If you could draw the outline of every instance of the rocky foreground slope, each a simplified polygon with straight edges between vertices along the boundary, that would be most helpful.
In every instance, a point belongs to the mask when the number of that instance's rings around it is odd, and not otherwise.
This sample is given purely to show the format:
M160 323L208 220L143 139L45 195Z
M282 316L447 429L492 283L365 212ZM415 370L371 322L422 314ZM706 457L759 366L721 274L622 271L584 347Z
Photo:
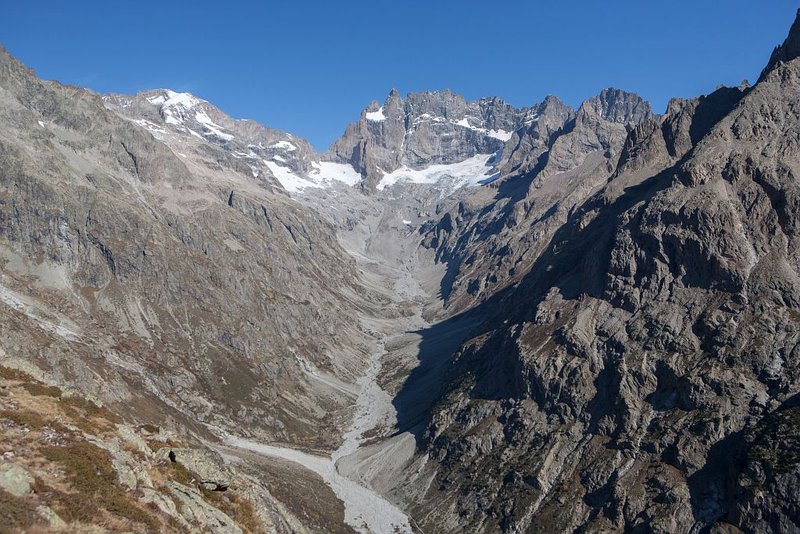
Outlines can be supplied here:
M309 480L317 489L315 502L306 496L308 503L302 521L277 499L287 500L276 475L260 472L257 478L237 467L225 463L220 455L202 447L192 447L174 433L154 425L136 424L105 406L97 399L84 397L74 389L49 386L21 371L0 367L0 500L2 532L23 531L95 532L99 531L174 532L203 531L235 534L267 532L308 532L305 524L318 531L341 531L341 507L318 480Z
M798 201L800 155L800 17L756 83L671 102L660 117L637 95L609 88L574 110L554 97L520 110L492 97L471 102L449 92L411 94L371 104L324 155L296 136L230 117L203 99L167 90L104 96L40 79L0 51L0 318L1 408L0 507L10 529L269 532L418 530L423 532L654 531L800 531L800 423Z

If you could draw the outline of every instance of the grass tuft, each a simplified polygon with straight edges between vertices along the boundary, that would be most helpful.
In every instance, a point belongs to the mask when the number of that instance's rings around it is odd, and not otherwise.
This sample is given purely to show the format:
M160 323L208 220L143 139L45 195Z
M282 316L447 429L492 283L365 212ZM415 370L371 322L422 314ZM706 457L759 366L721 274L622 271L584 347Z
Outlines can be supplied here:
M34 380L32 376L22 371L4 366L0 366L0 377L7 380L28 381L32 381Z
M253 533L261 532L263 527L255 511L251 502L236 495L231 490L223 492L210 490L202 488L201 492L205 500L227 515L241 528L246 532Z

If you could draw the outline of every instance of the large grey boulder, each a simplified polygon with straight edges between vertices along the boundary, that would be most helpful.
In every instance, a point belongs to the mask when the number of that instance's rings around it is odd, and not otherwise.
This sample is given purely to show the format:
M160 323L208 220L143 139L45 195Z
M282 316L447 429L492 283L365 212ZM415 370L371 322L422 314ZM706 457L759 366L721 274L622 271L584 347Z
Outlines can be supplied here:
M22 497L30 493L32 485L34 484L34 478L23 468L15 464L6 462L0 463L0 488L13 495L18 497Z

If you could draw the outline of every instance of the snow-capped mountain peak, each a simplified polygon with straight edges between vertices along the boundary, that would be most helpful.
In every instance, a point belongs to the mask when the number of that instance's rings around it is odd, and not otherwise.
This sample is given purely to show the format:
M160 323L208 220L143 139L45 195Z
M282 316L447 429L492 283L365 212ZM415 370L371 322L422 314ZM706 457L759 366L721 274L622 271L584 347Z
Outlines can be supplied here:
M145 97L146 101L157 108L165 123L179 127L186 128L189 132L209 138L215 138L223 142L232 140L234 136L212 119L209 113L213 114L218 111L206 101L199 98L187 92L176 92L168 89L164 89L153 92Z

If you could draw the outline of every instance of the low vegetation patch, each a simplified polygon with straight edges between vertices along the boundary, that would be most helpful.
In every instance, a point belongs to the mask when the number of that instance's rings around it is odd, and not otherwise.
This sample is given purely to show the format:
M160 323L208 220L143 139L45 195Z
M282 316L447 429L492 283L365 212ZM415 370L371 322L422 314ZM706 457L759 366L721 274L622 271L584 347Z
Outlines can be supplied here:
M26 427L32 430L38 430L48 425L48 423L42 416L35 412L26 410L0 410L0 418L11 420L13 422L17 425Z
M34 382L32 382L23 384L23 388L27 391L34 396L47 396L55 398L60 398L61 394L61 388L54 386L50 386Z
M64 469L71 487L78 493L62 494L59 499L59 512L65 520L72 522L92 523L97 520L97 510L99 506L112 514L146 526L151 530L158 530L160 526L158 519L149 511L137 505L136 500L117 484L117 476L112 464L110 454L85 440L62 447L54 446L41 447L40 451L45 458L56 463Z
M229 491L222 492L205 489L201 489L201 493L206 501L230 517L244 532L254 533L262 531L262 525L251 503Z
M29 382L34 380L30 375L22 371L4 366L0 366L0 378L8 380L24 381Z
M25 529L35 524L39 519L35 509L25 497L18 497L0 489L0 533L4 534L14 532Z

